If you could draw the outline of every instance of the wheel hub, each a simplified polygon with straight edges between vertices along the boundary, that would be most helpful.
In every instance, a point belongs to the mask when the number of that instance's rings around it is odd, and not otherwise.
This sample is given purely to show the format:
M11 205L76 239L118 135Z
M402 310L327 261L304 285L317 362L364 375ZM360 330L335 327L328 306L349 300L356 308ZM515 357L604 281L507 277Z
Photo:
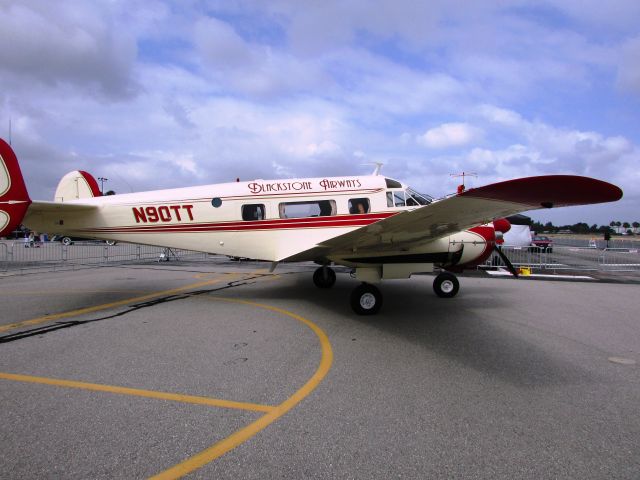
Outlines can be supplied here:
M445 280L441 285L441 290L445 293L451 293L454 289L454 285L452 281L450 280Z
M364 293L360 298L360 306L364 309L369 310L374 307L376 303L376 299L374 295L371 293Z

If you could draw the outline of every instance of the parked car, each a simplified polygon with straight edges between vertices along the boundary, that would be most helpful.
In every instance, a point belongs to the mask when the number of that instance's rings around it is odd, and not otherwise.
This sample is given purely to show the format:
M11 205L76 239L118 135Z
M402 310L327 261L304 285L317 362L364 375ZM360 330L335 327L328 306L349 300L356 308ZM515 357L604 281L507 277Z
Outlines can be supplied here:
M532 238L532 246L538 247L541 251L551 253L553 250L553 242L550 238L546 236L537 235Z
M77 241L98 242L103 242L109 245L115 245L117 242L113 240L107 240L103 241L99 240L91 239L61 235L55 235L50 241L60 241L62 244L67 246L72 244Z

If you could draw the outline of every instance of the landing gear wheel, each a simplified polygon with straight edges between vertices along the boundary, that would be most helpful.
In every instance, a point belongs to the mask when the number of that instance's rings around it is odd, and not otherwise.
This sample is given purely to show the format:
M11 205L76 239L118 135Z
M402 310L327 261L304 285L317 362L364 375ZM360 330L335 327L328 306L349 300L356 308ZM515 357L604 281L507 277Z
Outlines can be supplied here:
M377 313L382 306L383 300L382 295L376 286L364 283L354 289L351 295L351 305L354 312L360 315L373 315Z
M113 240L105 240L105 244L111 246L116 245L117 241Z
M66 246L68 246L72 244L72 241L70 237L63 237L61 241L62 244Z
M447 272L443 272L436 276L433 283L433 288L435 292L439 297L444 298L449 298L453 297L458 293L459 287L459 282L456 276L452 274Z
M319 288L331 288L335 284L336 280L336 275L333 269L326 267L321 267L316 269L313 275L313 281L315 285Z

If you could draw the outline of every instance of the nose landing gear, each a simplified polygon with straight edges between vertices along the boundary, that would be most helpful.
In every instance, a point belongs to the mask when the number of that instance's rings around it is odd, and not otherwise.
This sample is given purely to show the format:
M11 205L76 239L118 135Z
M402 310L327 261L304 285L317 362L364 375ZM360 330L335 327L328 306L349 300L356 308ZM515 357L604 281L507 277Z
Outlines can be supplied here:
M433 284L433 288L436 294L437 295L442 298L452 298L458 293L459 289L459 282L456 276L448 272L443 272L435 277Z

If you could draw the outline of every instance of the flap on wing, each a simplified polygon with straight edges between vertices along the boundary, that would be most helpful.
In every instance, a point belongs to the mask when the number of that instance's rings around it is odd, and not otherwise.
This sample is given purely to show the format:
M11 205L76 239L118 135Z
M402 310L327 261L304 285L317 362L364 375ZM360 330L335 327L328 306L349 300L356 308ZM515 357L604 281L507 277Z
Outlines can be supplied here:
M430 241L483 224L490 223L493 219L511 215L524 211L536 209L609 202L619 200L622 196L622 191L616 186L593 178L565 175L555 175L524 178L497 183L466 191L462 194L442 199L411 211L405 211L372 224L326 241L309 251L301 253L292 258L318 257L352 251L357 248L359 252L370 250L380 251L402 248L410 244Z

